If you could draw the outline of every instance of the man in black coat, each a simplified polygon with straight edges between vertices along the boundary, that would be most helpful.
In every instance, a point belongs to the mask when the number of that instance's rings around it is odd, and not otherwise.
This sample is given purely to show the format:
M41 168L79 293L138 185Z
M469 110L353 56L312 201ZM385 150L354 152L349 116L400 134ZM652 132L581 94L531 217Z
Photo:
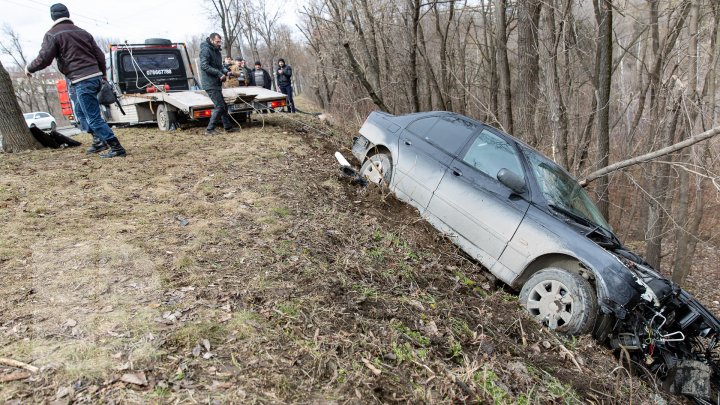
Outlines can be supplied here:
M113 132L101 116L97 95L106 76L106 66L105 57L102 51L97 45L91 34L75 25L69 17L69 11L65 5L58 3L51 6L50 11L51 17L55 22L52 27L45 35L38 57L25 67L25 73L29 78L34 73L48 67L56 58L58 70L71 82L71 89L77 101L76 106L85 118L94 139L93 145L87 152L96 153L111 148L108 153L99 156L103 158L109 158L126 156L126 152Z
M212 112L208 126L205 133L207 135L216 135L215 124L219 117L222 121L225 132L233 132L238 130L232 127L232 123L222 91L222 83L227 79L230 72L223 65L223 61L220 49L221 49L222 39L218 33L213 33L202 43L199 58L200 62L202 86L214 104L214 108Z
M294 113L296 112L293 97L293 92L291 82L292 73L292 69L290 65L286 65L284 59L280 58L278 61L278 68L276 74L277 85L282 93L286 95L287 103L287 111Z

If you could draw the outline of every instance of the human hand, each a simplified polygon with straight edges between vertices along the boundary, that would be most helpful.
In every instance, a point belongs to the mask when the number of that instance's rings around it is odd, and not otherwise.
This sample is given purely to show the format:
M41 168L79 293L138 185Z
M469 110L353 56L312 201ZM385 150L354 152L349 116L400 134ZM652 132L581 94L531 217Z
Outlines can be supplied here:
M25 75L29 78L31 78L33 76L32 73L29 72L27 68L27 65L25 68Z
M221 82L222 82L226 81L227 77L226 75L222 75L220 78Z

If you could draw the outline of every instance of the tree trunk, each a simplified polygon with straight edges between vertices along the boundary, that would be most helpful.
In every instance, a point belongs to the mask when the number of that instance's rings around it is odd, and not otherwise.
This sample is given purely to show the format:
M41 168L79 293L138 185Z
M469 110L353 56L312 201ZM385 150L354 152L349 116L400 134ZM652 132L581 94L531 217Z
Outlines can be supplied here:
M32 135L25 121L13 89L11 78L0 60L0 112L0 139L3 151L10 153L43 148Z
M552 130L552 145L553 157L556 162L564 168L568 168L568 124L565 105L562 94L560 90L557 67L558 53L558 49L563 30L562 26L556 31L555 14L555 9L554 5L551 1L546 9L546 25L548 29L549 37L551 44L545 65L545 74L547 93L549 120L550 126Z
M538 146L538 137L535 128L535 113L538 100L539 86L538 28L542 2L538 0L520 0L517 2L518 12L518 81L516 82L515 97L518 102L518 112L516 120L515 135L533 146Z
M612 73L612 0L594 0L595 6L596 18L598 25L598 40L599 54L598 63L597 114L597 165L598 169L607 167L609 163L610 144L609 109ZM609 220L609 181L607 177L601 177L596 187L598 206L603 216Z
M496 38L498 57L498 62L500 73L500 91L502 110L502 117L500 120L503 130L511 134L514 133L512 107L511 79L507 48L507 23L506 10L507 4L506 0L498 0L496 22Z

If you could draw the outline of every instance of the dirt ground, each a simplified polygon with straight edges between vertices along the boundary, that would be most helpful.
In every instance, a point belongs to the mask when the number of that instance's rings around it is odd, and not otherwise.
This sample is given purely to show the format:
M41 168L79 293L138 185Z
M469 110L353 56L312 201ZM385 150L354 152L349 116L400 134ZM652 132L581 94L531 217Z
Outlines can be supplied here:
M148 126L116 130L129 152L128 158L104 161L82 153L90 136L79 135L83 148L0 155L0 356L37 366L36 372L0 364L0 382L0 396L1 403L307 403L330 404L405 403L672 403L683 400L660 395L654 388L627 373L610 351L587 338L567 339L540 328L520 311L516 296L493 284L483 272L409 208L376 188L359 188L340 175L332 154L342 146L347 157L353 131L340 129L311 116L276 115L239 133L206 138L200 128L164 133Z

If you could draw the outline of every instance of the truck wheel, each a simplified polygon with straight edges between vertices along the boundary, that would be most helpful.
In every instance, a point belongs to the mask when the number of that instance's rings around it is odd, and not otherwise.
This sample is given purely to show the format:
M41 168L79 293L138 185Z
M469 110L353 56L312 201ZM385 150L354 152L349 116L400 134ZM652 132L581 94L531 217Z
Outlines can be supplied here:
M366 178L371 182L378 184L382 184L389 186L392 174L392 160L388 153L380 152L367 158L362 166L359 175Z
M550 328L559 332L571 335L576 335L589 333L594 325L598 312L597 298L594 289L588 280L578 275L559 268L548 268L535 273L524 285L520 294L520 302L536 320Z
M171 128L173 122L175 122L175 113L170 111L169 110L167 104L162 103L157 106L156 115L158 126L161 131L169 131Z

